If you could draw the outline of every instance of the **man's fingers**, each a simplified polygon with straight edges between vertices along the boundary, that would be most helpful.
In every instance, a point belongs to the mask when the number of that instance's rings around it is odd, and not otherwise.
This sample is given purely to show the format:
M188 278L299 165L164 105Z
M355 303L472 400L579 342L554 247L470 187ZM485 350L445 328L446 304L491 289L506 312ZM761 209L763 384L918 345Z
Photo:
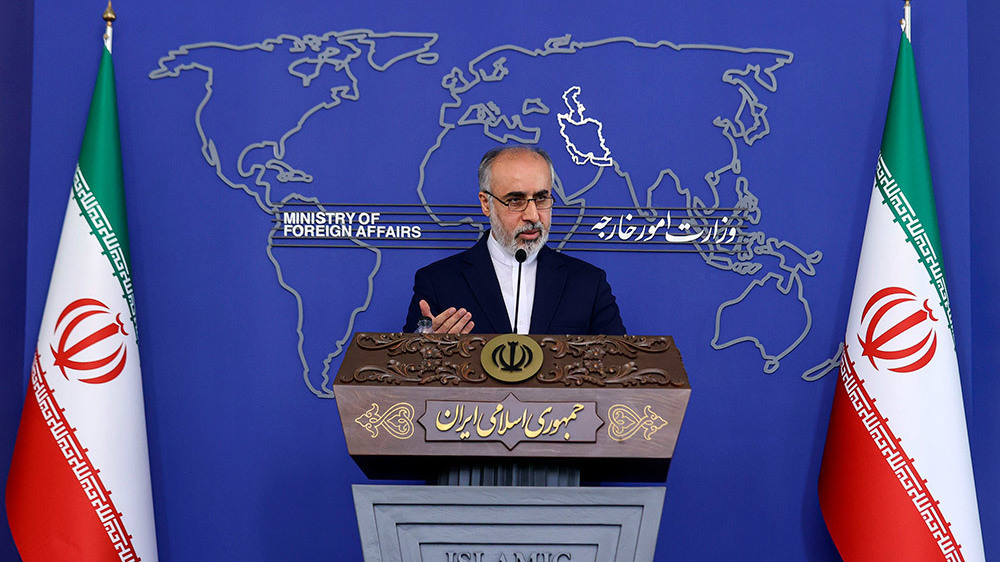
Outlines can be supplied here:
M433 319L432 326L435 333L443 333L448 330L442 328L456 312L454 307L450 307L432 318Z
M426 317L432 318L432 329L436 333L469 334L475 325L471 320L472 314L463 308L457 310L453 307L448 308L436 316L432 314L429 305L426 300L420 300L418 304L422 315Z
M439 316L439 317L443 317L440 325L434 330L438 333L455 333L451 331L466 313L465 309L454 310L453 306Z
M458 312L461 314L456 314L457 319L453 326L448 331L448 333L457 334L463 334L468 333L466 326L471 323L472 314L463 309ZM470 326L469 330L471 330Z

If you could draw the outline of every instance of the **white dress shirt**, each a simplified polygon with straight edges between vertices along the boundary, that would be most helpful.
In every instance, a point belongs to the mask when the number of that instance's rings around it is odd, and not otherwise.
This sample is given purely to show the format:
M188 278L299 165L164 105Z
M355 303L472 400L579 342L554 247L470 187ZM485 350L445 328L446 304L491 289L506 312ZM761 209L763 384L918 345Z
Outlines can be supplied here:
M515 306L518 269L518 264L513 255L508 253L490 234L487 244L501 290L511 326L514 325ZM515 333L528 334L530 329L536 277L538 251L531 253L521 267L520 301L517 307L517 325L514 330Z

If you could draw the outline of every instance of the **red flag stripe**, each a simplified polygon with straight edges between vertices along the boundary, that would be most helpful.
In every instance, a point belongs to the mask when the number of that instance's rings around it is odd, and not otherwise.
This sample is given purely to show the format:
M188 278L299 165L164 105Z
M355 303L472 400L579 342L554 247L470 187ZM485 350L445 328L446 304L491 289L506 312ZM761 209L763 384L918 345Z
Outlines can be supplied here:
M21 556L25 561L74 560L140 562L129 535L106 487L66 418L46 380L37 353L31 373L31 389L27 395L7 484L6 505L12 533Z
M917 470L859 379L845 346L820 475L819 493L822 512L840 553L846 561L867 560L918 562L928 560L964 561L963 556L938 506Z

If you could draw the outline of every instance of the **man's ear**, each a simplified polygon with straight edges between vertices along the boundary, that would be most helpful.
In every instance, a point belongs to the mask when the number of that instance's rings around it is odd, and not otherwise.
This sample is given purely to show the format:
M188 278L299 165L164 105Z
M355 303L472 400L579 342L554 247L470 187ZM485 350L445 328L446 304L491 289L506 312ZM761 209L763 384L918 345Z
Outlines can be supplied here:
M483 214L488 217L490 216L490 212L489 197L485 192L479 191L479 197L481 204Z

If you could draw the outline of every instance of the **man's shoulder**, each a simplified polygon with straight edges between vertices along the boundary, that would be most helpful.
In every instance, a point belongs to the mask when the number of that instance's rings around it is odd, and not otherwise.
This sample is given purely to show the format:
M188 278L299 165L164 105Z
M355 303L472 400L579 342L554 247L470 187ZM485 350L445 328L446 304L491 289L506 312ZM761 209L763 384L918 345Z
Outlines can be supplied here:
M540 259L549 260L555 265L568 268L573 271L584 272L604 273L603 269L587 261L552 249L546 246L541 252Z
M451 255L430 263L420 268L417 272L432 272L447 269L453 269L459 266L467 260L462 255L469 251L467 250Z
M452 272L458 269L466 266L466 264L473 262L477 252L478 244L470 248L442 258L420 268L417 272L419 274L432 274L440 272Z

